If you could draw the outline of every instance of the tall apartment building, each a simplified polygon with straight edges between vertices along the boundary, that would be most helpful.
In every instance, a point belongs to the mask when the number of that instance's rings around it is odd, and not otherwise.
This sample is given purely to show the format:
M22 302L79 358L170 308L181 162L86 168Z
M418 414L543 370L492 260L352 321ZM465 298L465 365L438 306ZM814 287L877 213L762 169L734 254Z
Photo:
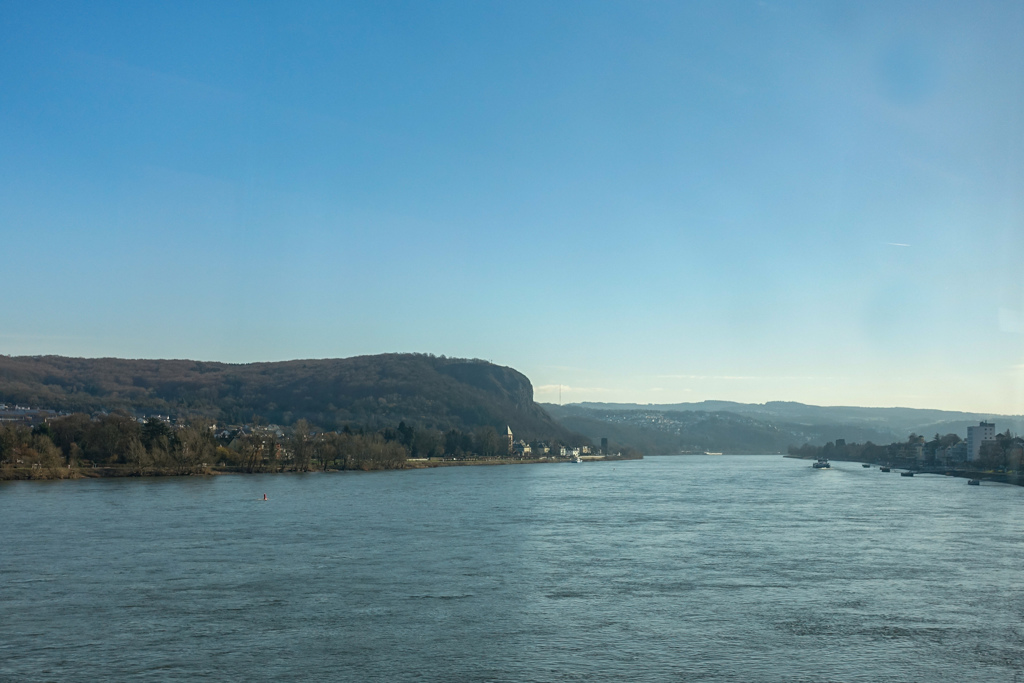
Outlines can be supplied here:
M973 462L979 458L983 441L995 441L995 424L983 421L977 426L968 427L967 434L967 443L968 459Z

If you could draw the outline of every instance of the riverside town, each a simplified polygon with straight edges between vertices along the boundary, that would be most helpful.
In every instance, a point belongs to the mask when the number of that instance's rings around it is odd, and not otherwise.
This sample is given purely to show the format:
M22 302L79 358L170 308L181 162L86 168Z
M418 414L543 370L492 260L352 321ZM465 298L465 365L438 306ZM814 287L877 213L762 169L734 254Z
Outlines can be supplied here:
M972 479L982 478L1009 483L1024 485L1024 438L1013 435L1009 429L1004 433L997 433L994 422L982 421L977 425L967 427L966 440L953 433L944 435L936 434L931 439L912 433L906 442L880 446L869 442L862 444L848 443L842 438L818 447L807 445L790 449L790 455L798 458L854 461L889 467L898 467L912 472L945 474L968 477Z
M397 427L371 428L348 425L337 431L319 430L303 418L286 427L257 420L244 424L220 424L205 418L176 419L166 415L134 416L126 412L66 413L20 405L0 404L0 479L40 479L121 476L399 469L466 464L534 463L637 458L641 455L629 449L611 450L606 438L599 449L585 443L516 440L508 425L502 434L491 426L470 431L418 429L401 422Z

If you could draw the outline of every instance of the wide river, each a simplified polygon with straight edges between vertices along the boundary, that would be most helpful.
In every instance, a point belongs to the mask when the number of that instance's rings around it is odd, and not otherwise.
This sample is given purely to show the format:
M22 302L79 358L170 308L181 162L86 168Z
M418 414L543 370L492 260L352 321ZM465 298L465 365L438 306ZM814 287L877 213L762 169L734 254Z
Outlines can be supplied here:
M239 681L1024 681L1024 489L937 476L906 478L845 462L820 472L804 461L772 456L679 456L628 462L452 468L389 472L0 483L0 681L186 680Z

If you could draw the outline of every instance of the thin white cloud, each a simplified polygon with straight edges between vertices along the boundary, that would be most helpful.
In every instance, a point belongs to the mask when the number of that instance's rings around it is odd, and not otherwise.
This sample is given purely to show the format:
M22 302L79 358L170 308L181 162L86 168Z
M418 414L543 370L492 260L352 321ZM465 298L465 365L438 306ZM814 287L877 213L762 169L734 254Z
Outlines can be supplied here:
M0 339L35 340L63 340L72 339L76 340L89 339L95 339L93 337L77 335L34 334L7 333L0 333Z
M655 376L660 379L683 379L706 380L749 380L766 379L761 377L751 376L738 376L716 375L703 375L681 374L664 374Z
M90 69L95 73L102 73L112 78L138 86L154 87L165 90L172 89L178 92L186 92L194 96L237 97L236 93L205 82L132 64L124 61L88 52L68 48L63 51L68 57L84 67Z
M938 164L915 157L905 155L901 155L902 160L909 166L913 167L930 175L935 178L941 179L952 185L963 186L968 182L966 177L952 171L948 168Z
M889 246L904 247L911 247L911 244L901 243L887 242L883 244L885 244Z
M677 374L663 374L654 376L659 379L678 379L701 380L744 381L767 381L790 380L843 380L848 378L843 377L829 376L747 376L713 375Z
M1004 308L1000 308L998 313L999 317L999 329L1004 332L1019 334L1024 334L1024 315L1020 312Z
M535 388L535 392L558 392L560 389L563 394L568 393L591 392L610 392L612 389L597 387L575 387L567 385L560 385L554 384L552 385L540 385Z
M742 96L747 94L751 90L748 86L734 79L729 78L715 72L693 64L685 64L682 68L692 76L708 85L733 96Z

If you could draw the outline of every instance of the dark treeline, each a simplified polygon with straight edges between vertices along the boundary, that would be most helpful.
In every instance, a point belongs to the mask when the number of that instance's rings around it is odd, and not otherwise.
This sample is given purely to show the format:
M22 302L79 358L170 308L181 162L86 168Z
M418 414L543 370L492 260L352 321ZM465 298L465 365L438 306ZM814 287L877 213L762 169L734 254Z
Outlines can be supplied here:
M128 474L196 474L218 469L225 471L266 472L357 469L362 470L394 469L404 467L408 458L494 459L510 457L507 438L488 425L471 431L418 428L401 423L396 427L373 428L348 424L340 430L323 430L300 418L286 433L261 426L263 420L253 419L254 426L216 432L213 422L200 416L175 425L155 416L141 422L127 413L115 412L93 418L83 412L58 418L34 427L12 423L0 425L0 478L11 478L16 470L29 470L29 476L41 478L72 477L81 468L111 468Z
M43 476L70 476L75 468L97 466L121 466L139 474L155 470L176 474L188 474L199 471L215 463L222 448L212 434L212 423L199 417L175 428L160 419L152 418L142 424L126 413L114 413L93 419L84 412L63 417L32 427L11 423L0 426L0 465L6 468L29 468Z
M830 459L885 463L913 462L927 466L947 466L962 463L962 460L950 459L947 455L949 448L963 442L957 434L936 435L931 439L912 433L905 442L897 442L886 445L878 445L868 442L862 444L829 442L822 446L803 445L789 448L789 453L802 458L826 457ZM1024 441L1007 430L1004 434L997 434L995 440L983 442L978 459L971 462L971 467L988 470L1020 470L1024 456Z
M926 456L930 456L933 462L936 450L960 443L961 439L957 434L948 434L944 436L937 434L931 442L927 442L919 435L911 434L907 441L881 445L868 441L862 444L829 441L823 446L816 446L808 444L799 447L789 446L789 454L804 458L813 458L824 457L829 459L874 462L895 462L916 456L915 446L923 443Z

